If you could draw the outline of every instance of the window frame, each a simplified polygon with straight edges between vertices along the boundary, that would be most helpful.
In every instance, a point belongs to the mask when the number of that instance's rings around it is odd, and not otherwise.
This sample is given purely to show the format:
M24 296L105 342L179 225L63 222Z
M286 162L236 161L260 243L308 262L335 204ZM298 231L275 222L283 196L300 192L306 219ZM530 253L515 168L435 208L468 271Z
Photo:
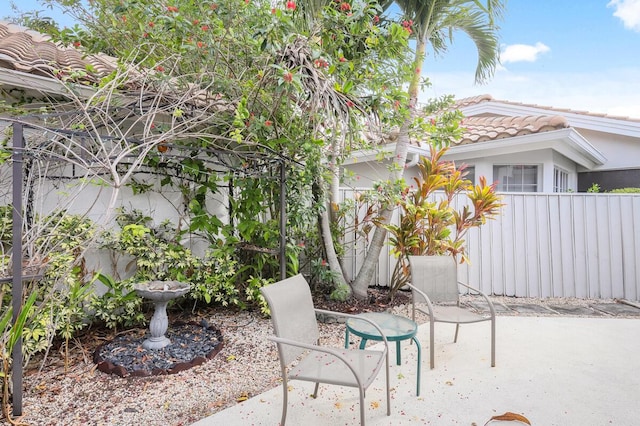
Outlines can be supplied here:
M538 164L493 164L493 177L494 182L497 182L496 190L502 192L520 192L535 193L540 192L540 187L541 181L540 176L541 166ZM513 176L513 168L520 168L520 182L509 183L508 179L506 183L504 183L502 178L507 176L500 176L500 168L504 168L506 167L511 168L511 176ZM526 170L535 170L535 181L532 183L525 183ZM515 181L518 177L512 177Z

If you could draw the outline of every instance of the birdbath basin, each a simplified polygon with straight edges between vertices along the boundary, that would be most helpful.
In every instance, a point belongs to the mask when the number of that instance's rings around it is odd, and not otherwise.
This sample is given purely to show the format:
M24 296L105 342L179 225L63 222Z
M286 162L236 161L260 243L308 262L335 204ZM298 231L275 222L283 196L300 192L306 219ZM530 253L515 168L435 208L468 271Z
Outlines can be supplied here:
M137 294L143 298L151 300L154 304L154 313L151 319L149 328L151 336L143 341L142 346L146 349L159 349L163 348L172 342L165 336L168 326L168 318L166 312L166 308L169 301L182 296L188 292L190 288L190 284L177 281L151 281L144 283L139 283L134 285L134 289Z

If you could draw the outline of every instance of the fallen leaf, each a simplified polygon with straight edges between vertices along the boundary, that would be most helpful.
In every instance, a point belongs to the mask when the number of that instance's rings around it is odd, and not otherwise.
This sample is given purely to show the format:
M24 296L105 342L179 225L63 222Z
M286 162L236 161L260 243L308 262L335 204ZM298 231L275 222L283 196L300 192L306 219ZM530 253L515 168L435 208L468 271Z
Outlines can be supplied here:
M503 414L491 417L490 421L486 423L485 422L485 426L491 421L495 420L502 421L519 421L526 424L531 425L530 421L525 417L519 414L511 412L507 412Z

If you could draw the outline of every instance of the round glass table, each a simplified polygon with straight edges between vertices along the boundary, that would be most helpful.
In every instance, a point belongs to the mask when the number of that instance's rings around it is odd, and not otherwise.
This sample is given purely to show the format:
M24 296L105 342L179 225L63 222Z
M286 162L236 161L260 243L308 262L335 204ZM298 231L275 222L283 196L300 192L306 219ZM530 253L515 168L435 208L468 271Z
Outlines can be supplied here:
M407 318L384 312L370 312L357 315L357 317L363 317L376 323L382 330L388 342L396 342L396 361L397 365L401 365L401 351L400 342L411 339L416 344L417 350L417 394L419 397L420 391L421 351L421 347L417 337L418 326L415 322ZM364 349L368 340L381 341L383 340L377 329L371 324L357 318L348 318L346 322L345 343L345 349L349 346L349 337L351 333L361 338L359 349Z

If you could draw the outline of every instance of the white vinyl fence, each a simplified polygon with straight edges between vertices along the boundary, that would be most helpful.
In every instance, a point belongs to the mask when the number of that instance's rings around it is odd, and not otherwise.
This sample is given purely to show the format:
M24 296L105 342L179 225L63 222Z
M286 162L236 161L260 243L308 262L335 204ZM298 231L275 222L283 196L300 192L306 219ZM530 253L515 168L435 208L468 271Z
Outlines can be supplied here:
M471 230L467 237L467 248L471 264L459 266L459 279L492 295L527 297L621 298L637 301L640 297L640 194L601 194L573 193L551 194L504 193L502 214L479 229ZM350 236L345 264L351 277L355 276L364 258L365 252L364 243ZM395 262L387 244L382 252L374 284L388 286ZM346 189L341 192L345 200L354 196L354 190Z

